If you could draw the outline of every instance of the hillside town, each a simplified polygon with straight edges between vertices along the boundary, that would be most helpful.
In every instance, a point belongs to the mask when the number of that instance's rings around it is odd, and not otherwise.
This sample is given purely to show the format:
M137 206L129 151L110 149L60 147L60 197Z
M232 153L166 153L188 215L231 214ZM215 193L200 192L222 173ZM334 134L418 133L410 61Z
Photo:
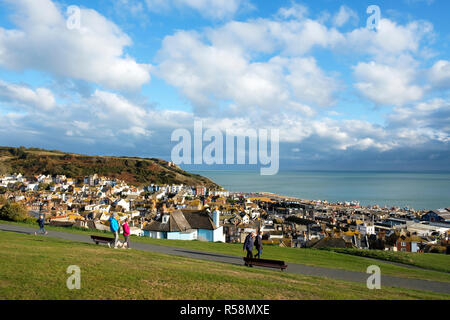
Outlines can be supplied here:
M365 207L356 202L332 203L291 198L268 193L240 193L223 190L208 190L205 186L165 185L132 186L122 181L99 176L95 174L79 179L69 178L63 175L52 176L43 174L29 177L18 174L0 176L0 195L8 201L22 204L32 218L44 214L46 222L49 226L74 227L109 231L109 216L116 214L120 221L130 218L130 231L132 235L159 239L194 240L217 242L242 243L249 232L263 231L263 243L296 248L351 248L414 252L424 252L449 253L450 219L450 208L416 211L410 208L390 208L374 206Z

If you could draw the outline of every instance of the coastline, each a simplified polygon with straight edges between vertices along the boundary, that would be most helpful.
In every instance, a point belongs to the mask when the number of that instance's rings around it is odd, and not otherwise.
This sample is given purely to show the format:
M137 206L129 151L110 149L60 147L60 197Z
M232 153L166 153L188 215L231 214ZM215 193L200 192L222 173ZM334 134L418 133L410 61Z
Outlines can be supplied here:
M359 202L361 207L398 208L410 208L417 211L432 210L449 206L448 197L450 190L450 172L444 171L339 171L306 171L302 170L280 171L276 176L260 176L258 172L247 170L192 170L190 171L207 177L231 192L236 193L260 193L273 194L283 198L290 198L308 202L325 201L329 203Z

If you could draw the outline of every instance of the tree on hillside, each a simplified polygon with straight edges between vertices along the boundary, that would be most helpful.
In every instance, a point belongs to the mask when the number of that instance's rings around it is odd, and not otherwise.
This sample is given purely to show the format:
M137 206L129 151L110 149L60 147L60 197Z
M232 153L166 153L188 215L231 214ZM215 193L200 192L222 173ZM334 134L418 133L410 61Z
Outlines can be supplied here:
M274 222L278 224L282 224L283 223L283 219L281 218L276 218L275 217Z
M0 175L6 174L10 173L10 169L5 163L1 162L0 163Z
M20 159L26 159L27 155L26 152L26 148L24 146L20 146L19 148L14 150L13 154L19 158Z
M288 217L287 216L286 221L295 223L301 225L315 224L314 223L314 222L310 220L301 218L294 215L292 215Z
M48 189L49 189L49 184L45 183L40 183L38 186L38 191L44 191Z
M15 203L7 202L0 210L0 219L2 220L17 221L22 221L26 220L28 216L27 211L23 206L17 203Z

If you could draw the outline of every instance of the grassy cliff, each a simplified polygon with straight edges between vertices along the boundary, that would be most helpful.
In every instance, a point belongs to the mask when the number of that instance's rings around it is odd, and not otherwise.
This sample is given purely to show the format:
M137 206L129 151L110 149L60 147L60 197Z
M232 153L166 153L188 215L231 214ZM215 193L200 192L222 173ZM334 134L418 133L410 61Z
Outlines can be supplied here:
M52 151L35 148L28 148L0 147L0 174L10 172L10 173L19 172L25 175L49 174L52 175L65 175L72 178L80 178L96 173L103 176L120 179L134 185L141 185L153 183L158 184L171 184L200 185L212 188L221 188L207 178L187 172L175 166L169 166L168 162L160 159L152 158L94 156L66 153L59 151Z

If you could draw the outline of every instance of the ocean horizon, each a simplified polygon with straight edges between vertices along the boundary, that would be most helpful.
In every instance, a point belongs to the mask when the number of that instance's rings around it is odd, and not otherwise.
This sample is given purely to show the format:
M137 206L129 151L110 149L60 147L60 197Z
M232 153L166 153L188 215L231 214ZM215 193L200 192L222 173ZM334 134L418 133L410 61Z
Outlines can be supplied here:
M450 206L450 171L425 170L421 171L348 171L324 170L281 170L277 175L269 176L261 176L258 170L220 170L216 169L210 170L202 169L190 171L209 178L229 191L236 192L269 192L285 196L295 197L306 200L325 200L331 202L358 201L363 206L373 205L386 206L408 207L417 210L444 208Z

